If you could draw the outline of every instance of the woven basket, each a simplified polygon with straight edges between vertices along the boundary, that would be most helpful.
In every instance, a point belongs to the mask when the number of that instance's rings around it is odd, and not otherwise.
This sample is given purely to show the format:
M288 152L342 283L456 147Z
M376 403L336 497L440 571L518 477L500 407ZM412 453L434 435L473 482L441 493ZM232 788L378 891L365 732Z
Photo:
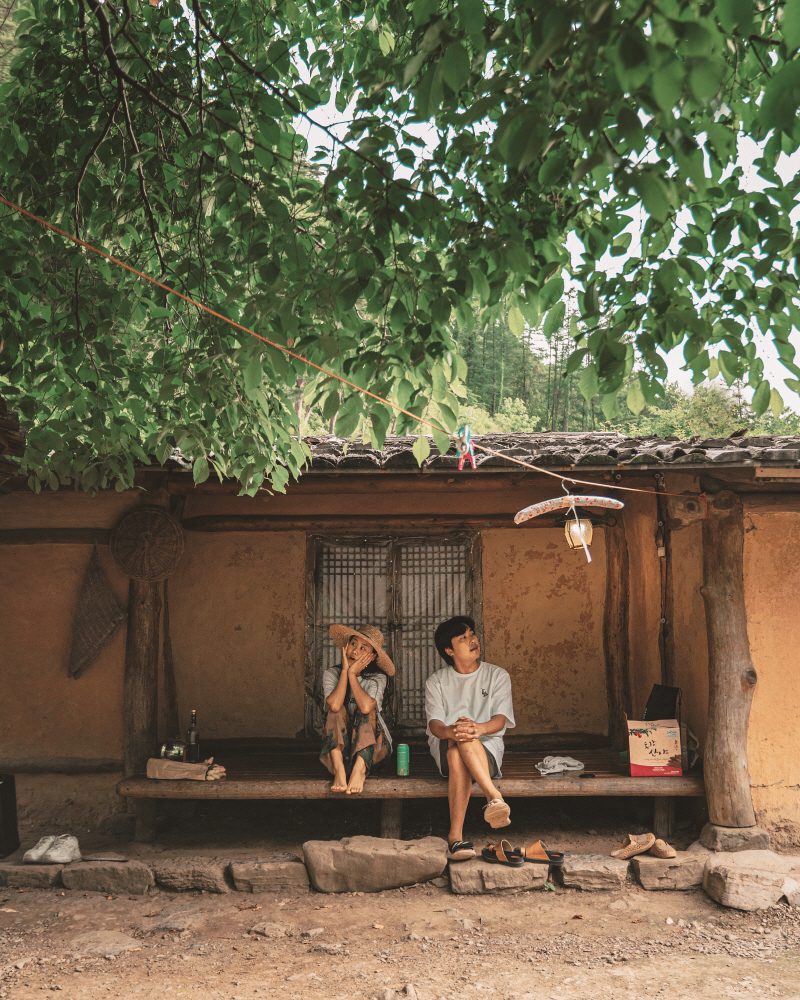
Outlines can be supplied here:
M111 552L118 566L125 575L137 580L147 582L159 582L170 576L177 566L183 553L185 544L183 529L177 520L164 509L156 506L141 506L126 514L114 529L111 540Z

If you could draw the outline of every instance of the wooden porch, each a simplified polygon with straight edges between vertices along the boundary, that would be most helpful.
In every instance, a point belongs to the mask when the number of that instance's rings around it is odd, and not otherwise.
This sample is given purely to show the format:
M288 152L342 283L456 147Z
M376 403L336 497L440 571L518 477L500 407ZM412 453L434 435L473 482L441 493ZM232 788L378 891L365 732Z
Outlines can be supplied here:
M136 776L123 779L116 788L120 795L134 799L137 819L136 840L151 841L155 836L155 805L157 800L344 799L343 793L332 793L320 760L317 740L259 739L226 739L204 742L203 755L213 756L228 770L225 781L165 781ZM705 788L702 774L690 774L679 777L631 777L618 752L599 740L587 747L585 735L570 741L565 733L540 743L528 737L509 740L498 786L507 798L640 796L654 798L654 832L661 837L670 836L675 797L705 797ZM403 799L447 798L447 781L439 775L425 742L414 742L410 744L411 776L399 778L394 772L394 756L387 769L369 778L361 798L381 801L381 836L400 837ZM534 765L549 754L574 757L585 764L584 772L542 776ZM480 798L480 790L474 785L472 795Z

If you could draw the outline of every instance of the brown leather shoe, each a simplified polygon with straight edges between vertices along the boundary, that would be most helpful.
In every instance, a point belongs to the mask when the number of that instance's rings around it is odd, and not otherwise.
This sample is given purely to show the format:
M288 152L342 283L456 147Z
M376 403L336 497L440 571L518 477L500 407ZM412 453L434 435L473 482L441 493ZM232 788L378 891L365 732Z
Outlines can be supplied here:
M675 858L677 853L674 848L669 845L662 839L656 839L654 844L649 850L649 854L655 857L663 859L668 859Z
M611 852L611 856L621 860L626 860L636 855L646 852L654 845L656 839L653 833L648 833L640 835L627 835L620 847Z

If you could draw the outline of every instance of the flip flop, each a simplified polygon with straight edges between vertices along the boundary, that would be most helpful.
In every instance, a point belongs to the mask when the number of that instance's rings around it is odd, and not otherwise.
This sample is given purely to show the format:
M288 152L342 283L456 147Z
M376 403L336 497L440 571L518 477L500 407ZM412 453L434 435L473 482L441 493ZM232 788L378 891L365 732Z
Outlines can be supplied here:
M499 864L516 868L523 867L524 861L520 856L515 856L512 848L510 844L507 840L502 840L497 844L488 846L482 849L481 855L483 860L493 864Z
M525 848L514 848L512 852L514 855L522 858L524 862L543 864L551 865L555 867L562 867L564 863L564 852L549 851L541 841L537 842Z
M472 842L458 841L448 845L448 860L457 861L468 860L477 856Z
M504 800L500 799L495 799L483 806L484 816L485 819L490 825L494 829L510 825L510 808Z
M646 852L654 845L656 839L653 833L648 833L640 835L627 835L620 847L611 852L611 856L621 860L626 860L636 855Z

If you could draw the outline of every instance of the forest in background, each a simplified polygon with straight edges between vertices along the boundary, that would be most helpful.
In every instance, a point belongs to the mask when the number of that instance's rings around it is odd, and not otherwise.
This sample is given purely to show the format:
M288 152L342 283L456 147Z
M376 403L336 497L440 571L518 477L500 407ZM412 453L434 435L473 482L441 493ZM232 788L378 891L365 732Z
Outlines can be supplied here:
M577 306L568 303L564 324L548 338L501 308L491 320L476 313L474 323L466 327L453 326L453 333L468 370L462 384L452 387L461 404L459 422L469 424L473 433L616 431L634 437L726 437L743 429L754 434L800 434L800 414L780 402L757 417L748 402L747 383L738 379L726 384L721 374L712 383L705 379L688 392L674 382L667 382L665 395L655 405L644 402L638 390L638 374L635 366L619 395L619 414L608 419L603 412L600 393L587 400L581 390L582 366L567 374L567 361L582 333L577 328ZM307 434L335 431L335 420L324 420L315 407L305 414L303 432ZM635 414L626 403L628 387L633 386L641 411Z

